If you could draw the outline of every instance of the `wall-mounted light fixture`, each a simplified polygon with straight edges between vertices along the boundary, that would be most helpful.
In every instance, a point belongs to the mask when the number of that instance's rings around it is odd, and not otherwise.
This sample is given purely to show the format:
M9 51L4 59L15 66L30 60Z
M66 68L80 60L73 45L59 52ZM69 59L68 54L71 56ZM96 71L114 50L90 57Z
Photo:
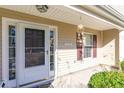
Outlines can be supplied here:
M48 12L46 11L50 8L46 5L36 5L37 10L42 13Z

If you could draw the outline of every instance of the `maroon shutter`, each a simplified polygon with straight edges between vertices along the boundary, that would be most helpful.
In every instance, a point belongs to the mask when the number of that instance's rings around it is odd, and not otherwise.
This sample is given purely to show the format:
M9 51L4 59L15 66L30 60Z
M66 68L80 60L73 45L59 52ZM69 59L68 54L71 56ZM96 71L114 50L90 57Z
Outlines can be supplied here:
M83 42L82 38L82 34L77 32L76 35L76 40L77 52L77 60L82 60L82 44L83 46L82 42L83 44L82 40Z
M93 35L93 58L96 58L97 56L97 36L95 35Z
M82 48L77 48L77 60L82 60Z

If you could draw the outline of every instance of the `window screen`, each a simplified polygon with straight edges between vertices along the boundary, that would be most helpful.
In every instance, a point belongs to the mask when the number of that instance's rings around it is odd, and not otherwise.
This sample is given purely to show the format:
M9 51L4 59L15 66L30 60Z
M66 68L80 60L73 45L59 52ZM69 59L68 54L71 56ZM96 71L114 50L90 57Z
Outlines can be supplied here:
M25 67L30 67L34 66L43 65L45 64L45 32L44 30L34 29L29 28L25 28Z

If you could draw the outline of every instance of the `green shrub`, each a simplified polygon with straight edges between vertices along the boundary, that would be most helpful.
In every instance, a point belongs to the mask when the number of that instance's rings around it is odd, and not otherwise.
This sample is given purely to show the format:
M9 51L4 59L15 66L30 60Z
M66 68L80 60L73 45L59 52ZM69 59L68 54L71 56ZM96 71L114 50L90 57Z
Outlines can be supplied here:
M121 62L121 68L123 72L124 70L124 61Z
M121 72L114 72L110 71L112 72L100 72L93 75L91 77L89 81L88 86L91 88L124 88L124 74Z

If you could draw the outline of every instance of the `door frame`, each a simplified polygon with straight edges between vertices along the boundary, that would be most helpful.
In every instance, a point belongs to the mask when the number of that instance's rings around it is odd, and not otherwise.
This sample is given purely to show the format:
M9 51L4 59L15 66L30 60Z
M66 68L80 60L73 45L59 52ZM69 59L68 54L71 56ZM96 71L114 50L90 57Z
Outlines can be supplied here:
M58 30L57 26L54 26L43 24L33 22L20 20L16 19L6 18L8 17L2 17L2 79L6 84L9 80L8 79L8 55L7 57L8 53L8 49L7 51L8 45L8 37L7 33L8 29L7 30L8 22L15 24L16 24L16 31L17 31L19 30L18 25L17 23L21 23L19 22L23 23L35 25L42 26L47 26L49 28L49 32L53 27L55 30L55 35L56 33L55 38L56 36L55 40L56 38L55 47L56 45L55 49L54 53L55 51L55 70L54 68L55 74L53 79L57 78L57 58L58 54L57 56L58 52L57 53L58 45ZM18 72L18 71L17 67L19 66L18 62L16 62L16 86L11 86L14 87L19 87L18 78L19 80L18 75L19 77ZM50 70L49 68L49 72L50 74ZM9 87L11 87L10 85ZM50 64L50 61L49 62ZM49 67L50 69L50 66Z

